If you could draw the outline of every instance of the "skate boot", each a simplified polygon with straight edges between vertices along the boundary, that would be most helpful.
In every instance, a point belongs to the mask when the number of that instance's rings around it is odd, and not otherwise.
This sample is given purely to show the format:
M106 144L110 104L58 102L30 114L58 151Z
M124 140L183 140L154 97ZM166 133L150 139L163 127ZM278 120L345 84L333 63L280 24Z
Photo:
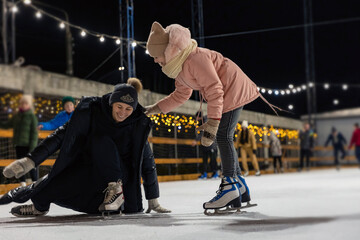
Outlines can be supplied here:
M249 175L249 171L245 171L243 176L246 177Z
M203 204L203 208L205 209L204 214L207 215L217 215L229 213L234 213L234 209L236 212L240 212L241 202L241 197L239 193L238 183L236 179L232 177L223 177L218 190L216 191L217 195L212 199L210 201ZM226 207L225 211L220 209ZM210 209L215 211L213 212L209 212Z
M207 172L204 172L201 176L200 175L198 179L206 180L207 178Z
M212 179L218 179L219 177L219 175L217 171L215 172L214 172L211 178Z
M250 207L257 206L257 204L254 204L250 203L251 198L250 197L250 191L248 187L244 178L240 175L238 175L237 177L236 175L237 182L238 180L238 185L239 191L241 195L241 202L243 203L247 203L246 205L241 207L242 208L246 208Z
M124 198L122 185L122 181L120 180L117 182L112 182L108 183L108 187L104 190L105 194L105 197L103 203L99 206L99 210L102 214L104 216L106 212L108 215L112 212L116 212L120 210L120 215L124 202Z
M15 216L18 217L35 217L42 216L48 213L48 211L39 211L35 208L33 204L29 204L31 205L23 205L17 206L12 208L10 213Z

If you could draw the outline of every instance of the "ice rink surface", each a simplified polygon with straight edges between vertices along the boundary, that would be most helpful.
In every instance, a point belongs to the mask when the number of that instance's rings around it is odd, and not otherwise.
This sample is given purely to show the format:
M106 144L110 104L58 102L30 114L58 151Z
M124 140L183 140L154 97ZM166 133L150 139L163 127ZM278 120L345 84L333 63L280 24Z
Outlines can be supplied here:
M260 205L246 210L242 214L221 216L207 216L203 214L202 204L214 196L219 184L220 180L181 181L160 183L161 196L159 200L161 205L172 210L171 214L141 214L116 216L106 219L96 216L90 216L52 205L50 211L47 216L36 218L15 218L8 212L14 204L0 206L0 240L26 239L47 240L94 239L98 240L107 239L177 239L181 240L198 239L241 239L245 240L264 239L328 239L360 239L360 168L350 168L339 171L333 170L323 170L275 175L265 175L258 177L250 176L246 178L251 191L252 202ZM148 206L145 201L144 208Z

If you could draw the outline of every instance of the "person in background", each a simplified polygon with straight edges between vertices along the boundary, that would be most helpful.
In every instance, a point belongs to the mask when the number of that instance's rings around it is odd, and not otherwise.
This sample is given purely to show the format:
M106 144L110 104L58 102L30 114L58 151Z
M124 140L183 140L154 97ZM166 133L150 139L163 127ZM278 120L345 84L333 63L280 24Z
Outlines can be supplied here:
M244 175L245 177L249 175L249 168L247 162L247 156L248 154L252 162L254 168L256 172L255 173L256 176L260 176L261 174L256 155L257 146L255 137L253 132L248 129L248 123L245 119L241 124L242 130L237 139L236 146L240 147L241 158L242 160L242 164L244 171Z
M345 138L344 137L341 133L337 131L335 127L332 127L331 133L328 137L326 142L325 143L325 148L331 142L333 146L334 153L335 165L338 171L340 168L340 164L338 158L338 154L339 150L342 154L340 159L344 159L346 155L343 145L347 143Z
M14 189L0 198L0 204L7 204L11 202L23 203L30 199L33 203L13 207L10 212L16 217L33 217L45 215L49 211L51 203L77 211L92 214L117 212L123 209L123 213L136 213L144 211L141 184L142 179L146 199L148 199L148 212L153 211L165 213L170 211L161 207L158 201L159 191L156 168L154 157L147 139L152 126L151 120L143 113L144 109L138 102L138 93L143 88L140 79L130 78L127 83L116 85L113 92L106 94L101 97L86 97L79 103L70 121L58 128L25 157L10 164L2 171L5 177L19 177L35 166L39 165L56 151L61 150L50 173L31 185Z
M355 123L354 126L354 132L353 132L349 147L348 146L349 150L351 149L354 144L355 146L355 155L359 163L359 167L360 165L360 132L359 123Z
M218 145L217 147L216 139L210 146L206 147L207 146L200 145L200 149L202 153L203 160L202 169L202 175L198 178L201 179L207 179L208 163L208 158L210 158L210 169L212 173L211 178L215 179L219 178L217 160L216 162L218 150L217 152ZM195 146L198 140L199 142L203 135L203 131L197 131L195 132L196 138L196 140L194 140L193 146ZM202 117L202 111L200 111L196 113L197 118L198 118L202 119L202 123L207 121L207 116Z
M304 158L306 158L306 161L305 166L309 171L310 163L310 157L312 153L314 146L314 133L312 129L310 129L310 124L305 122L303 130L299 132L300 146L300 165L298 171L302 171L302 170L304 166Z
M10 119L6 122L0 123L0 128L8 129L13 127L13 143L15 147L16 153L16 158L19 159L24 157L35 148L38 142L37 119L33 111L33 99L31 95L23 95L20 100L18 112ZM38 178L37 168L31 168L30 172L30 176L32 181L36 181ZM19 179L22 186L26 186L26 180L24 175Z
M69 96L65 96L62 100L62 104L64 109L64 111L59 112L53 119L47 122L40 122L38 126L38 130L54 130L63 125L68 121L69 121L74 111L75 107L75 101L73 97Z
M278 173L277 162L277 161L279 162L280 172L283 173L284 171L282 164L282 149L280 140L278 138L274 132L271 132L269 137L270 141L269 143L270 145L270 151L273 158L274 173Z

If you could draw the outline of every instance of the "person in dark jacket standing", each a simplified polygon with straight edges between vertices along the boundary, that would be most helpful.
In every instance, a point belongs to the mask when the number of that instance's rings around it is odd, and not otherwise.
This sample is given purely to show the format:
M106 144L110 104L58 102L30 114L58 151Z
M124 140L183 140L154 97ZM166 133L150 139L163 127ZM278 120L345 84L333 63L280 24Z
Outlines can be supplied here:
M40 122L38 126L38 130L54 130L59 127L65 124L71 117L74 111L75 107L75 101L73 97L69 96L65 96L62 100L62 104L64 109L64 111L59 112L53 119L47 122Z
M350 150L354 144L355 146L355 155L360 165L360 132L359 123L355 123L354 126L354 132L353 132L349 147L347 148Z
M340 164L338 158L338 152L340 151L342 155L341 154L341 159L344 159L346 155L343 145L347 143L345 138L344 137L341 133L342 132L338 132L334 126L331 131L331 133L328 137L326 142L325 143L325 148L331 142L333 146L334 153L335 165L338 171L340 168Z
M130 78L127 84L116 85L114 91L101 97L92 97L83 99L77 107L70 121L58 129L48 137L25 158L17 160L5 168L3 172L5 177L19 177L33 167L38 165L58 149L60 149L59 155L50 173L34 184L26 187L12 190L0 199L0 204L5 204L11 201L21 203L31 199L34 204L22 205L12 208L11 213L16 216L40 216L47 213L51 203L78 211L93 214L108 212L117 212L123 208L123 213L134 213L143 212L141 188L141 176L149 207L147 212L154 211L164 213L170 211L161 207L158 202L159 192L155 162L147 138L152 125L151 120L143 113L144 109L138 102L138 93L143 88L139 79Z
M300 162L299 171L303 171L302 170L304 166L304 158L306 158L306 162L305 165L307 169L308 170L309 170L310 164L310 157L312 153L314 146L314 133L312 129L310 129L310 124L305 122L303 131L300 131L299 137L300 141Z
M13 143L15 147L16 154L16 158L23 158L31 151L35 148L38 142L38 138L37 125L38 121L33 111L33 99L31 95L23 95L19 102L19 111L11 118L6 122L0 123L0 128L8 129L13 127ZM37 169L33 167L30 171L30 176L32 181L36 181L38 178ZM25 175L19 178L22 186L26 186L25 179Z
M200 149L202 153L203 162L202 169L202 175L198 177L200 178L198 179L207 179L208 163L208 158L210 158L210 169L212 173L211 178L215 179L219 178L217 161L218 147L216 140L209 146L206 146L200 145ZM195 146L198 140L199 141L200 141L203 135L203 131L196 131L195 134L195 139L193 143L193 146ZM207 116L203 116L202 111L199 111L196 113L196 117L202 119L202 123L207 121Z

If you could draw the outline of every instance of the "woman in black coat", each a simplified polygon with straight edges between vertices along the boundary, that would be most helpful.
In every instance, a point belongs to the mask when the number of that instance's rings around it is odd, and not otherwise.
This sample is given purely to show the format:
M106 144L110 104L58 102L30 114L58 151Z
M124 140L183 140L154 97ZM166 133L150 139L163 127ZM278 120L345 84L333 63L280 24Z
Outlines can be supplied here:
M0 200L0 204L15 202L22 203L31 199L33 204L14 207L10 212L16 216L39 216L47 213L51 203L78 211L92 214L117 211L122 210L126 213L143 212L141 189L141 177L144 185L145 196L149 203L149 208L147 212L154 210L158 212L170 212L160 206L157 200L159 193L155 162L147 138L152 125L150 120L143 112L143 108L138 102L137 91L141 91L142 85L138 79L130 78L127 84L120 84L116 86L114 91L101 97L92 97L84 98L77 107L70 121L58 129L44 140L25 158L17 160L5 168L3 172L5 177L20 177L35 166L39 165L60 148L59 155L50 173L32 185L17 188L4 195Z

